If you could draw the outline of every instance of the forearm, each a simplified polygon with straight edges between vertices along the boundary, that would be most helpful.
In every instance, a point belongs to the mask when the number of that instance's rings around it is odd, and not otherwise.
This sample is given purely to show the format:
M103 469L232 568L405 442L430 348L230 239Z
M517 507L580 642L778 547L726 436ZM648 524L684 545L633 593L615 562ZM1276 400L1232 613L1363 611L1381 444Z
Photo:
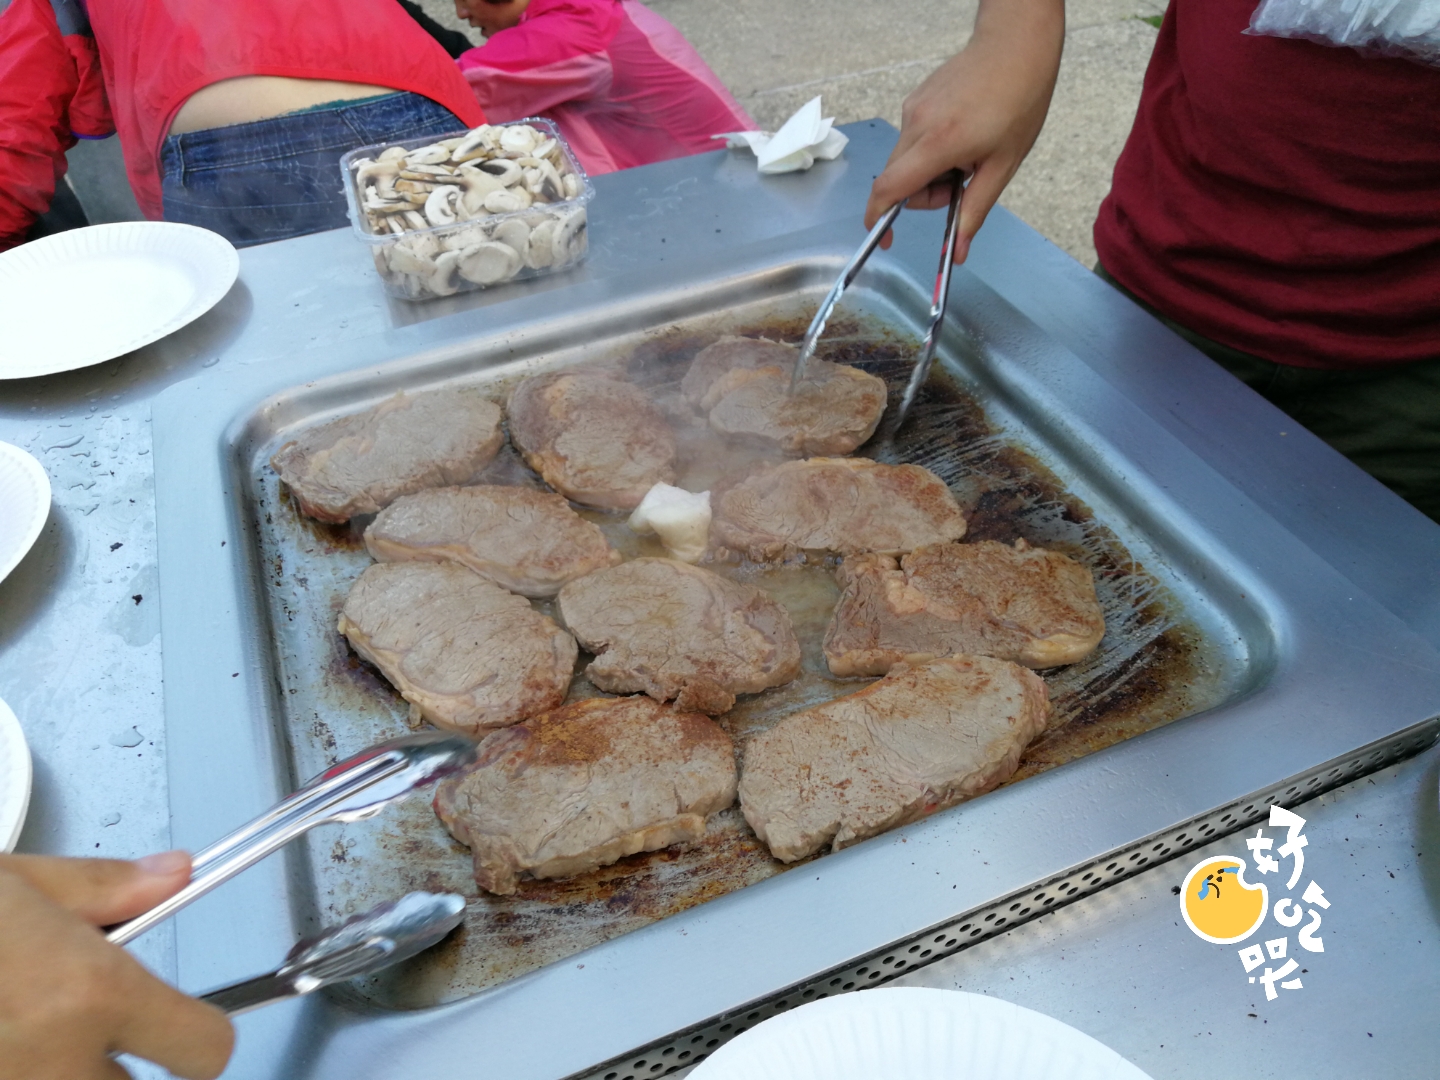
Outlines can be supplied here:
M971 40L978 38L998 38L1015 41L1021 49L1028 43L1035 47L1037 57L1052 52L1057 61L1064 34L1065 20L1065 0L981 0L978 8Z

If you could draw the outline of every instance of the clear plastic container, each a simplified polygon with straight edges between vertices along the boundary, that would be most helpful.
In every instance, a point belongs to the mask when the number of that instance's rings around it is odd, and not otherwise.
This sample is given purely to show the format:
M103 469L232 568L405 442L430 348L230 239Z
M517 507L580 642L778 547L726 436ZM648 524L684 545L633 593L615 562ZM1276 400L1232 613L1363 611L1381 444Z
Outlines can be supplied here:
M488 155L490 142L505 139L504 131L527 125L542 136L540 146L525 150L523 133L494 148L496 154L472 161L489 179L464 171L465 182L424 180L430 166L456 167L455 161L408 163L408 179L371 165L398 147L408 152L473 135L463 130L441 136L365 146L346 153L341 160L352 227L356 237L368 244L387 293L401 299L422 300L540 276L578 264L588 252L587 205L594 196L593 186L552 122L536 117L474 129L475 138L485 137L484 153ZM413 200L408 213L396 209L391 196ZM411 190L396 192L397 183Z

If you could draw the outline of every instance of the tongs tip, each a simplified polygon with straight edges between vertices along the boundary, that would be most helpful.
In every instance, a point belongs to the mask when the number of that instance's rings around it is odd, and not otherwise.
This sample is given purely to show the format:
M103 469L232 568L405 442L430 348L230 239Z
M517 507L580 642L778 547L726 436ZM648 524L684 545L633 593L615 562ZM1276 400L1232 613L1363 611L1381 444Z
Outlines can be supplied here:
M946 309L959 221L959 210L964 188L964 175L957 170L945 175L953 184L935 289L932 298L931 318L922 349L898 407L889 425L892 430L902 423L930 371ZM905 204L903 200L890 208L878 221L844 269L821 304L805 335L792 372L790 392L794 393L804 378L807 367L816 350L819 338L841 296L892 226Z

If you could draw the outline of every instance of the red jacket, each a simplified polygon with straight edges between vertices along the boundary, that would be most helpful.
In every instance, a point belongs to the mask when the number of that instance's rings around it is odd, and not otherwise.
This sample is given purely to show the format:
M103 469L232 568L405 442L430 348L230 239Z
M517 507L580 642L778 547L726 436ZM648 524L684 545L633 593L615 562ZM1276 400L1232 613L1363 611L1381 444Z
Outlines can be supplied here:
M1095 245L1105 268L1130 290L1182 325L1219 342L1279 363L1302 367L1344 369L1440 358L1440 70L1402 59L1365 57L1354 50L1245 34L1256 0L1174 0L1166 14L1145 80L1139 111L1095 226Z
M585 168L592 175L720 148L710 136L757 126L676 27L635 0L531 0L518 26L495 33L485 44L461 54L457 62L487 114L496 122L543 114L554 120Z
M0 0L0 250L19 242L36 217L45 210L66 167L64 153L81 137L120 136L129 178L142 211L153 220L162 217L158 156L172 119L191 94L212 83L239 76L268 75L367 83L418 93L450 109L468 126L484 122L483 112L448 55L394 0L87 0Z

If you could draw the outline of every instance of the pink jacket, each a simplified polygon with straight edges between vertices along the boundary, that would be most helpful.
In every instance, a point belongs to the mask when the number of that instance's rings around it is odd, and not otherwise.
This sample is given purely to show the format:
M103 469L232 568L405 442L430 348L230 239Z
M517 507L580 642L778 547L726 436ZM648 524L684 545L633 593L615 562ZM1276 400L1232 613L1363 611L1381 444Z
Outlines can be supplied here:
M555 121L587 171L592 175L719 148L709 136L757 126L676 28L636 0L531 0L519 26L495 33L485 44L461 54L457 63L492 123L542 114Z

